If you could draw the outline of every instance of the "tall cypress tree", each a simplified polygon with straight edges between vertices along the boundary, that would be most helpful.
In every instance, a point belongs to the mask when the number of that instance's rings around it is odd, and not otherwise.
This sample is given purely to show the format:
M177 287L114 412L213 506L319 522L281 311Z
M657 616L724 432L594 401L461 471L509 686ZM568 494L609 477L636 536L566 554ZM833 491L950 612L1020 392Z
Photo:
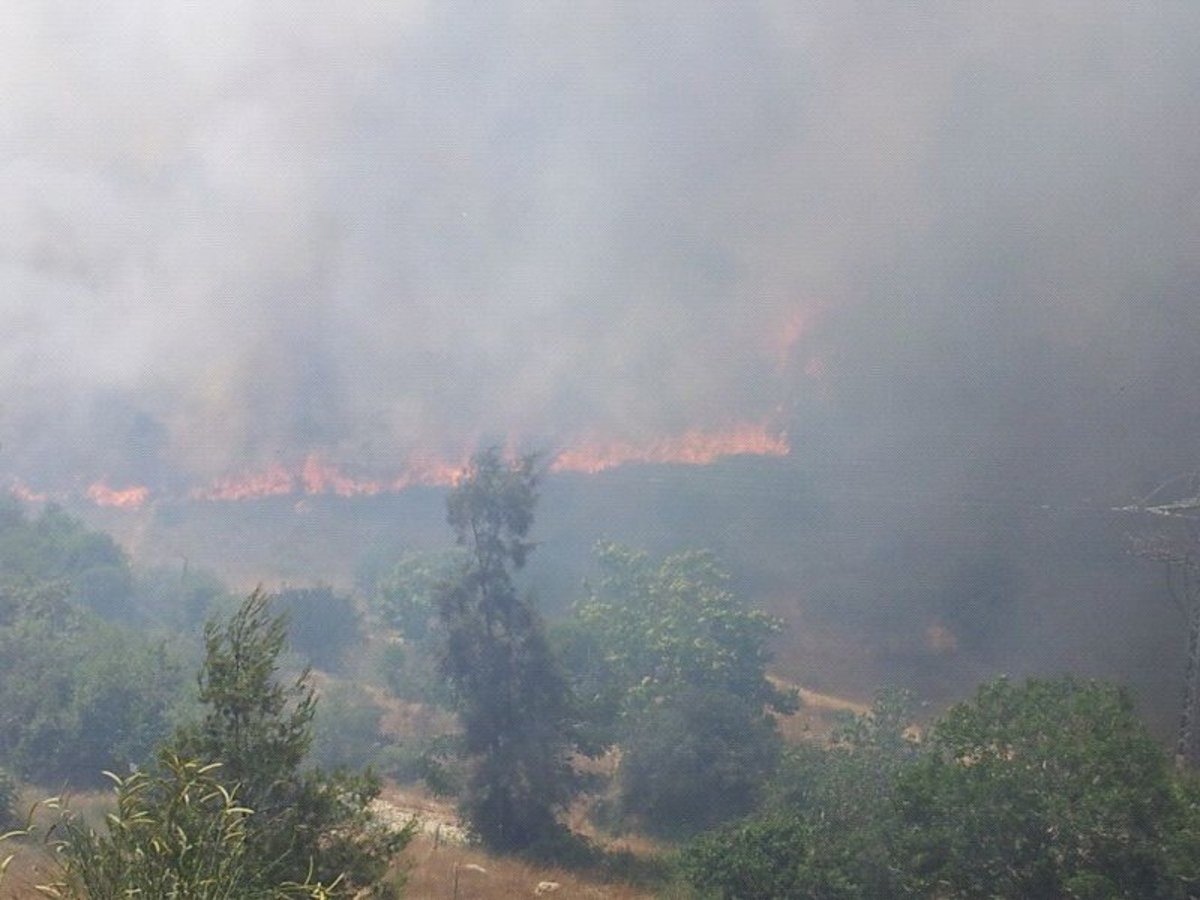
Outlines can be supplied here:
M465 819L489 848L508 851L530 850L561 831L555 816L568 800L570 781L569 696L564 677L555 662L540 619L529 597L519 594L511 574L523 566L533 545L525 539L533 522L537 480L534 456L507 463L495 449L477 453L448 500L448 520L468 557L457 577L441 586L436 599L447 639L441 669L455 689L471 771L460 809Z

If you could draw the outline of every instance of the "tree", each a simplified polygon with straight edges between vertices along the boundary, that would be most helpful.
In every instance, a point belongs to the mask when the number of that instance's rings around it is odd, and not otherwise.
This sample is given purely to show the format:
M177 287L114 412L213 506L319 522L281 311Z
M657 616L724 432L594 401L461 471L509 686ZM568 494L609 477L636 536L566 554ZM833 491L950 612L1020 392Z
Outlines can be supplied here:
M982 687L971 701L952 708L933 728L927 753L900 779L895 800L902 824L896 857L903 862L908 891L919 896L1057 898L1061 897L1148 898L1182 896L1181 885L1171 877L1172 862L1167 852L1180 811L1167 758L1135 717L1127 694L1112 686L1065 678L1029 681L1020 687L1002 678Z
M142 635L102 621L68 601L65 584L0 588L0 760L23 778L45 784L84 786L100 783L102 769L118 770L153 759L155 745L170 733L170 723L182 701L186 681L178 649L169 644L155 644Z
M760 711L752 714L738 697L722 692L694 690L682 692L668 701L648 707L634 719L624 742L618 779L623 811L634 817L649 831L670 837L691 835L720 823L750 814L758 798L759 789L774 770L782 743L774 722Z
M622 810L656 832L687 834L748 812L764 779L772 772L780 747L774 713L795 710L795 694L779 689L766 678L767 640L781 625L761 611L750 609L729 588L729 578L710 553L694 551L673 555L656 564L646 554L608 543L599 548L600 577L576 612L576 624L562 632L583 708L593 720L587 733L598 744L606 739L621 744L623 753L618 779Z
M910 707L908 696L899 691L880 692L870 713L849 717L831 734L829 743L805 742L788 749L776 775L765 789L766 801L754 818L703 835L685 849L682 860L683 876L700 892L726 898L771 897L816 897L845 900L900 896L899 866L892 853L900 825L892 802L897 781L917 757L919 746L909 735Z
M533 545L525 539L533 522L537 479L534 456L506 463L495 449L478 452L448 499L448 521L468 556L455 578L439 586L437 604L446 642L441 669L454 688L463 728L463 746L472 766L460 808L466 820L487 846L499 850L535 850L563 834L555 816L569 798L570 698L564 679L552 655L540 618L529 598L518 593L511 574L523 566Z
M222 778L237 787L238 800L255 813L247 823L246 847L264 884L307 881L310 876L325 884L338 883L340 890L349 895L378 881L390 860L412 837L412 831L391 832L373 819L368 806L380 789L373 775L331 774L302 768L311 743L316 699L306 671L287 684L278 680L278 658L287 638L284 616L272 616L268 596L256 590L224 625L211 621L205 630L206 658L199 676L200 700L206 710L202 720L180 729L170 750L178 758L222 763Z
M655 562L645 553L615 544L601 544L597 549L600 576L576 611L578 619L597 644L595 659L624 691L623 711L631 713L684 691L707 690L728 693L752 706L784 713L796 710L795 693L779 689L766 678L769 638L780 631L781 623L767 614L747 607L729 588L730 577L708 551L686 551Z

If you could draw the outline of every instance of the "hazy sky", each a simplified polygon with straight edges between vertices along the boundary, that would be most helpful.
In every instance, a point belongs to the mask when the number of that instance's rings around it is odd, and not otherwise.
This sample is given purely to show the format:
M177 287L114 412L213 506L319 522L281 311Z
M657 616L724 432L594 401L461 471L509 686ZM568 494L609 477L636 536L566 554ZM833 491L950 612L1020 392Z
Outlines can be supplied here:
M1103 482L1117 472L1169 475L1194 454L1200 381L1200 4L1004 3L586 2L361 2L117 0L104 4L7 0L0 52L0 470L48 486L109 480L197 479L317 452L347 464L386 469L412 451L450 452L503 436L557 447L590 438L633 440L750 422L787 429L797 457L813 434L871 458L941 446L938 463L1018 467L1049 458Z

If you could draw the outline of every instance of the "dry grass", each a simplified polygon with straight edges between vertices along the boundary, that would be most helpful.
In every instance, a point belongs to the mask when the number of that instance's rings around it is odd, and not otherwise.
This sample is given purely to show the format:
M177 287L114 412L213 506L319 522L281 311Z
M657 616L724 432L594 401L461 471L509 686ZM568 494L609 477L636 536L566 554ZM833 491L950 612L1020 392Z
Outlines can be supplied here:
M847 698L808 689L772 676L771 681L779 687L797 690L801 703L800 708L792 715L778 717L781 734L790 743L808 740L821 740L827 738L844 714L864 715L870 711L869 705Z
M0 886L0 900L20 900L43 896L34 890L34 885L47 883L56 877L57 869L55 862L43 839L47 831L57 818L57 813L45 805L46 793L40 789L25 787L20 794L19 808L24 812L33 809L34 836L15 839L0 848L0 859L12 853L13 859ZM102 823L104 815L113 808L114 793L110 790L98 790L71 794L62 798L69 809L95 828Z
M543 896L550 898L593 898L597 900L647 900L655 896L654 892L624 884L610 884L556 868L538 866L514 859L493 856L481 850L447 841L428 832L418 836L397 861L396 870L406 875L405 897L414 900L498 900L505 898L533 897L540 882L556 882L560 888ZM0 889L0 900L29 900L39 896L32 886L51 880L55 873L54 862L39 839L14 841L6 851L16 855ZM388 792L388 801L404 808L416 810L431 821L453 821L453 811L448 805L422 795L393 789ZM88 796L88 805L100 810L104 798Z
M607 884L559 869L535 866L515 859L492 856L478 849L442 844L435 848L433 839L426 835L415 840L405 853L400 866L408 872L404 896L413 900L503 900L507 898L534 897L539 883L552 881L560 886L556 891L542 895L553 900L572 898L593 898L597 900L647 900L656 896L654 892L624 884Z

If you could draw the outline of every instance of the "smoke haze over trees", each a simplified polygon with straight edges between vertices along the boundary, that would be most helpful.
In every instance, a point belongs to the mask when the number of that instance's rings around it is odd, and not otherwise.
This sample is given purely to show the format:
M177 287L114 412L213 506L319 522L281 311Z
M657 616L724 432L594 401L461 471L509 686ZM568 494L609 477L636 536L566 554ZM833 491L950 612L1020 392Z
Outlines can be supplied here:
M75 3L40 3L11 10L0 46L4 139L0 284L7 338L0 346L2 470L43 489L78 490L97 478L183 490L227 472L320 454L345 465L385 469L412 453L465 454L483 435L566 447L588 439L641 441L749 420L788 431L798 459L850 458L954 490L1043 474L1030 493L1119 494L1191 463L1196 373L1195 208L1200 140L1188 117L1199 92L1194 7L1019 3L995 7L669 3L627 10L600 3L362 3L338 12L264 2L190 5L126 0L81 15Z
M1141 521L1120 509L1196 463L1200 434L1200 128L1200 5L1016 1L999 4L782 3L365 0L336 8L268 0L118 0L93 7L47 0L6 9L0 58L0 490L18 498L0 511L0 575L67 579L64 587L2 586L4 662L7 704L35 724L0 753L15 776L37 781L140 760L178 713L175 652L116 630L191 631L259 580L293 585L293 647L319 667L347 716L317 724L382 741L385 717L356 677L408 704L446 704L451 689L433 663L447 626L435 615L445 578L462 557L442 557L444 489L474 447L497 447L496 465L543 452L538 553L518 577L499 567L502 600L537 594L556 627L568 618L596 540L619 540L667 562L710 547L731 573L707 598L747 600L734 646L750 662L720 687L729 709L694 700L685 678L640 708L624 692L595 692L593 744L627 739L644 773L670 768L682 790L649 795L626 769L626 810L648 821L692 788L691 759L743 758L729 789L748 809L776 759L775 721L761 715L768 653L779 682L862 700L883 681L940 704L1001 673L1117 677L1160 738L1177 716L1180 621L1152 567L1124 553ZM390 763L453 786L462 776L431 721ZM646 466L569 478L553 462L570 453L577 473L608 456L712 463L699 471ZM622 676L653 688L676 655L644 653ZM145 709L117 737L93 726L93 711ZM170 675L131 700L120 677L128 666ZM826 758L835 782L857 772L837 751ZM334 622L352 652L323 655ZM550 668L540 624L529 668ZM705 637L684 614L674 645ZM427 473L399 498L397 484L404 469ZM201 503L216 496L271 498L238 506ZM600 665L572 688L613 679ZM548 755L562 761L558 711ZM330 740L321 754L353 756Z

